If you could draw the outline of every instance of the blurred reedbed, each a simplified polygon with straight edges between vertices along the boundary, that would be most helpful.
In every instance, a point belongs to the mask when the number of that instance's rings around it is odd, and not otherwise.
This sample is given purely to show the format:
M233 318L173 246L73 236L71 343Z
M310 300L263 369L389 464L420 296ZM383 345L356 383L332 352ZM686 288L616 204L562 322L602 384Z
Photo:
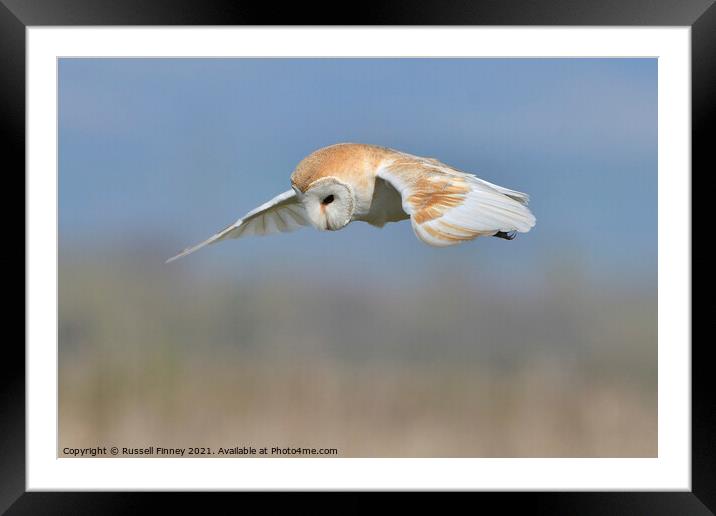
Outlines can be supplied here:
M354 284L282 277L272 281L217 277L210 279L124 262L75 255L61 257L59 276L59 449L101 446L227 447L231 446L337 448L339 457L652 457L657 455L656 294L648 288L619 285L617 281L593 283L578 274L551 276L539 293L515 295L488 281L467 283L459 266L434 282L366 288Z

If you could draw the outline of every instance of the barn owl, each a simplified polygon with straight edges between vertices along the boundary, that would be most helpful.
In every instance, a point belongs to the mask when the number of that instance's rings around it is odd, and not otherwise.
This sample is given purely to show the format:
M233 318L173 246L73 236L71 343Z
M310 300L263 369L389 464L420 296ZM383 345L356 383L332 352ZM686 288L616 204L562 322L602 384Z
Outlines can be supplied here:
M410 219L415 234L421 241L432 246L450 246L482 236L493 236L511 240L516 232L527 232L535 225L536 219L527 206L529 198L527 194L501 187L461 171L432 158L426 158L375 145L343 143L322 148L302 159L290 177L292 189L275 197L200 244L186 249L166 262L167 263L189 254L209 244L227 239L292 231L309 224L320 230L340 230L352 221L363 221L380 228L387 223Z

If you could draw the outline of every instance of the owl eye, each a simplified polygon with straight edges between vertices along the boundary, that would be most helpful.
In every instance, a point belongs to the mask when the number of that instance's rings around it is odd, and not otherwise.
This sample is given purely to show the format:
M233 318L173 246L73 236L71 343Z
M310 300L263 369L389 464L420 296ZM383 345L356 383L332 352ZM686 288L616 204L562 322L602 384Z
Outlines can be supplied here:
M327 205L333 202L334 200L334 195L329 195L322 200L322 204Z

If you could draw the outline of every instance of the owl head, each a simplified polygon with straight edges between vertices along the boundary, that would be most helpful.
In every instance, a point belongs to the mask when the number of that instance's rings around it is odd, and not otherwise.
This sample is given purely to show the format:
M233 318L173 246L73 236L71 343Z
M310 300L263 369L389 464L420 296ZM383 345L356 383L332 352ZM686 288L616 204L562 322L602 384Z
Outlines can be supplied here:
M327 176L311 182L303 192L293 184L293 188L304 208L311 224L317 229L334 231L342 228L350 222L354 212L355 202L353 188L346 183L332 176Z

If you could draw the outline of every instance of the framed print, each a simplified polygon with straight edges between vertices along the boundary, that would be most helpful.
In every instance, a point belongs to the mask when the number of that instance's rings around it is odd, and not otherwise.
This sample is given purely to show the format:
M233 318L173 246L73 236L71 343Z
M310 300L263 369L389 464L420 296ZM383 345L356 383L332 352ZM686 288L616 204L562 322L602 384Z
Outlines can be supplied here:
M711 2L605 5L520 2L436 5L408 12L397 3L360 14L351 27L332 19L319 26L306 10L292 24L251 4L147 6L76 1L27 4L4 0L2 8L3 120L8 124L8 153L26 173L26 346L9 349L3 399L2 508L10 514L55 512L120 511L134 506L138 491L497 491L554 512L704 513L714 509L713 404L703 342L693 337L692 262L692 171L710 165L706 128L713 119L715 9Z

